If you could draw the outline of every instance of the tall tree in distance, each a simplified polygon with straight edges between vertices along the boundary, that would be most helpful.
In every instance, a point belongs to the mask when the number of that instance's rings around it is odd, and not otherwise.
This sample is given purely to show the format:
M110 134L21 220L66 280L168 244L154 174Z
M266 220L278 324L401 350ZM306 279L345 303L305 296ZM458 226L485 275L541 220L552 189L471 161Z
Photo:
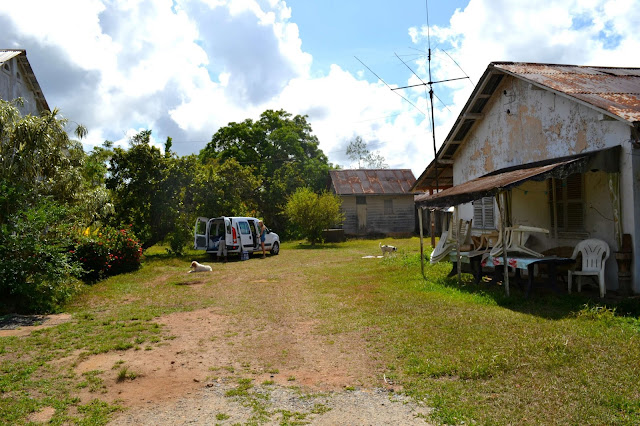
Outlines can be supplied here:
M383 169L388 168L385 158L377 152L372 152L368 149L366 141L365 143L360 136L356 136L347 146L346 153L350 160L358 162L358 169L362 168L373 169Z
M291 114L283 110L267 110L261 114L259 120L255 121L248 119L240 123L233 122L219 129L198 156L203 163L214 159L220 164L232 159L242 166L251 168L256 179L261 185L255 189L257 214L263 217L267 225L286 235L287 219L283 212L288 196L298 188L305 186L319 192L326 187L330 165L326 156L319 148L319 142L305 116Z

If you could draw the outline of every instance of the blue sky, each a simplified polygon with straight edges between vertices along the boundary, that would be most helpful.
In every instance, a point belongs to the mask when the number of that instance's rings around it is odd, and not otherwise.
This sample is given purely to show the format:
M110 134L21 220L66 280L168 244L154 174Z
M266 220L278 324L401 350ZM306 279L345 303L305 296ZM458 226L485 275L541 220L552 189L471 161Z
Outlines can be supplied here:
M126 146L128 138L142 129L152 129L154 142L161 146L168 135L174 139L174 148L180 155L200 151L222 125L257 117L266 109L284 109L293 114L306 114L324 152L334 164L352 166L344 151L350 140L359 135L394 168L411 168L417 177L433 157L431 126L423 113L429 110L423 87L401 91L417 109L384 86L355 56L393 87L420 82L395 55L402 57L423 80L429 79L425 53L427 45L426 1L421 0L396 2L373 0L68 0L57 2L42 0L0 1L0 48L24 48L50 106L59 108L64 116L89 128L86 149L108 140ZM529 0L430 1L429 8L433 80L464 76L461 67L475 84L491 61L516 61L640 67L639 9L635 0L554 0L534 3ZM437 85L436 119L436 141L440 145L474 87L468 80Z

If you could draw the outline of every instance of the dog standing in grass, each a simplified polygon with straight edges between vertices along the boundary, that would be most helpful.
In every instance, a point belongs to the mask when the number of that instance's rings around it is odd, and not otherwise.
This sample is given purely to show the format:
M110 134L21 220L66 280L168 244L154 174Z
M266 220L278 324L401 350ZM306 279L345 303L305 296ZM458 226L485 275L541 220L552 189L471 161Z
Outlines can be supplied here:
M192 261L191 264L190 268L189 273L198 272L211 272L212 270L211 266L201 264L196 261Z
M397 251L397 247L390 245L383 245L380 243L379 242L379 246L382 252L382 256L383 255L391 254Z

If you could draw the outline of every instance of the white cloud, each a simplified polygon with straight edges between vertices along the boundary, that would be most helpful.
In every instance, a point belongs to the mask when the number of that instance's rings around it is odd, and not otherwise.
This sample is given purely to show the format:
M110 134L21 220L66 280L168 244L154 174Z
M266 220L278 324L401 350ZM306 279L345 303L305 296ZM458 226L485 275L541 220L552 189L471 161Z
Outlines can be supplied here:
M345 151L349 141L358 134L385 158L391 167L409 167L418 175L433 157L432 137L428 118L381 83L368 83L368 70L346 71L344 64L336 64L327 70L312 70L312 52L303 52L299 29L285 0L86 0L66 1L64 9L54 2L25 0L0 3L0 47L26 48L37 77L51 106L59 106L66 117L89 127L88 145L99 144L108 139L122 143L139 129L152 128L154 140L161 145L168 135L174 138L174 149L181 154L200 151L219 127L248 118L257 119L265 109L284 109L293 114L308 114L313 130L331 161L348 167ZM546 2L491 0L471 0L466 7L455 12L447 25L431 27L432 44L444 47L476 83L490 61L502 60L638 66L639 39L635 35L640 17L633 0L557 0ZM442 142L473 88L467 80L436 85L436 94L449 108L436 99L436 132L438 145ZM433 73L436 80L464 75L442 50L434 50ZM423 87L399 92L426 114L429 107ZM419 48L425 46L426 28L410 28L407 35ZM427 76L425 59L417 63L418 75ZM407 70L406 83L420 83Z

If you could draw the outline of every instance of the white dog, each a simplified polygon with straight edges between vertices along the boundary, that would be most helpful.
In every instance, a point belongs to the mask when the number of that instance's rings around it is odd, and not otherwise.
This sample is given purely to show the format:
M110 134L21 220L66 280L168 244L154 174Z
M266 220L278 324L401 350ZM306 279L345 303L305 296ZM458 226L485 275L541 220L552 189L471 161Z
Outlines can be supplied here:
M397 247L389 245L382 245L380 242L379 244L379 248L380 246L383 255L390 254L397 251Z
M201 264L196 261L192 261L189 273L198 272L211 272L212 270L211 266Z

